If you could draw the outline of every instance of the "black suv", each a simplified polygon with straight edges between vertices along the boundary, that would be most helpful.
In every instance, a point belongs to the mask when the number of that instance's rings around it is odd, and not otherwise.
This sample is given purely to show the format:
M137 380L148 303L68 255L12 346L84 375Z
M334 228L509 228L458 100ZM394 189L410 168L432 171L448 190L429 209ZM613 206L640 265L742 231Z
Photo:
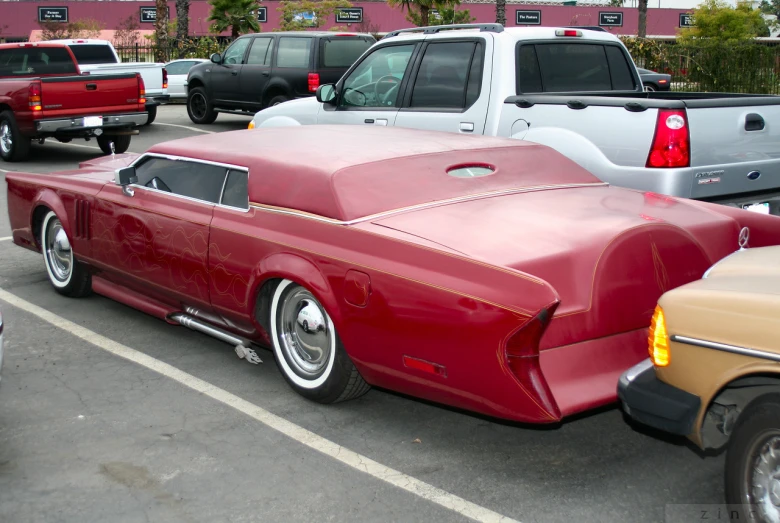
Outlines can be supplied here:
M213 123L219 112L226 112L250 115L259 110L295 98L313 96L320 84L335 83L362 54L377 41L369 34L322 32L302 32L285 32L250 34L239 37L221 54L217 53L211 56L211 61L194 66L188 74L188 86L187 107L189 117L194 123L203 124Z

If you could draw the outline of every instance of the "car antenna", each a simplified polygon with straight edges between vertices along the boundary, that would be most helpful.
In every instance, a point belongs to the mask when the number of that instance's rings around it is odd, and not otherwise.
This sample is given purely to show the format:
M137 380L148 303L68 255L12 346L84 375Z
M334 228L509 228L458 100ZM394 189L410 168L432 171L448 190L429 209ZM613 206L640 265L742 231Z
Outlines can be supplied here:
M111 156L114 157L115 157L115 144L113 140L110 143Z

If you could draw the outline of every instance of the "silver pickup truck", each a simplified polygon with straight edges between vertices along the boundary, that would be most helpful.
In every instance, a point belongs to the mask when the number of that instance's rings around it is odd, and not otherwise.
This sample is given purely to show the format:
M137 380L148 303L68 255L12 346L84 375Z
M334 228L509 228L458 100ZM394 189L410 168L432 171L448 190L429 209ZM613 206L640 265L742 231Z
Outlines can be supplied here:
M496 24L469 24L393 31L365 52L336 84L319 86L316 98L294 100L258 112L249 127L320 124L386 125L517 138L551 146L607 182L625 187L726 204L780 216L780 97L732 94L644 92L635 64L619 38L602 31L573 28L506 28Z

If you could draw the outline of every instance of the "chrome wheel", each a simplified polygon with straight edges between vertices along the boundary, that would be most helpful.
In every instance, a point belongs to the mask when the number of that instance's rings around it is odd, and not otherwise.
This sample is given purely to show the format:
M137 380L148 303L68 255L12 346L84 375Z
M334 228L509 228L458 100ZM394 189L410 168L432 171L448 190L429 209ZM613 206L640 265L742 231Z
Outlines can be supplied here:
M200 92L196 92L191 96L190 101L190 108L192 113L195 118L200 119L204 119L206 115L207 109L207 102L204 95Z
M45 238L45 255L47 260L47 264L53 277L60 282L66 283L70 280L73 264L73 255L70 243L59 219L51 218L46 225Z
M772 430L757 439L749 454L752 458L750 467L746 469L747 502L758 510L762 522L780 523L780 431Z
M0 127L0 150L6 155L10 155L13 147L13 140L11 127L9 121L3 121Z
M295 374L307 380L313 380L320 376L325 370L333 354L334 341L330 318L319 303L309 291L301 287L287 294L279 305L280 313L280 328L279 339L284 358L288 363Z

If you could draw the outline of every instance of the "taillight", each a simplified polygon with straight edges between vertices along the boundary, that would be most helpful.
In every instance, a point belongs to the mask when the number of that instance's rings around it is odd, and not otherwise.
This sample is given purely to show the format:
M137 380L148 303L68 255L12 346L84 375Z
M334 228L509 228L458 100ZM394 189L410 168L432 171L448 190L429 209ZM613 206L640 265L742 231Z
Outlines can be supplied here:
M316 92L319 86L320 82L320 77L318 73L308 73L308 92Z
M526 392L531 395L537 403L553 421L560 419L560 411L542 374L539 363L539 347L540 341L559 303L556 302L529 320L510 336L505 345L505 355L508 366L514 376Z
M655 366L662 367L668 366L670 362L669 340L665 320L663 309L657 304L652 318L649 332L648 343L648 348L651 361Z
M167 90L168 86L168 75L167 71L164 67L162 70L162 88Z
M688 167L690 163L690 141L686 110L659 110L656 125L652 146L647 160L646 167L664 168L679 167Z
M555 36L576 37L581 37L583 33L579 30L567 29L559 29L555 30Z
M28 101L30 110L35 112L42 111L41 86L39 82L34 82L29 85L28 91Z
M144 104L146 103L145 92L145 84L142 77L138 74L137 73L138 87L139 91L138 96L138 103L140 104Z

